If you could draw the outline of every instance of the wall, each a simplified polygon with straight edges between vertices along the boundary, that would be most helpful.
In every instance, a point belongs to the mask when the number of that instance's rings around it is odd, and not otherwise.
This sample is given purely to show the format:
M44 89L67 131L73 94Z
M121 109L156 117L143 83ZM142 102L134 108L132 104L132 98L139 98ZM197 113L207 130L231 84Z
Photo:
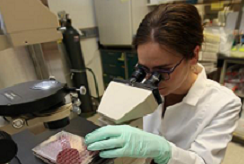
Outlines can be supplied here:
M11 48L0 52L0 89L3 88L11 86L18 83L35 80L37 79L32 61L25 47L18 47L16 48Z
M42 46L43 55L45 60L46 65L48 69L49 73L50 76L54 76L56 80L57 80L63 83L67 83L66 82L63 65L61 58L61 56L60 52L58 48L57 42L50 42L48 43L43 43Z
M48 0L49 9L55 13L64 10L69 14L75 28L79 29L83 28L94 27L96 26L96 23L94 11L94 4L93 0ZM100 95L102 95L104 90L102 75L102 69L100 55L99 50L98 52L97 38L89 38L91 39L86 39L81 41L81 45L83 54L85 61L86 66L94 71L95 74L98 82ZM87 73L88 77L89 86L91 91L92 96L96 96L95 88L94 85L95 85L92 77L90 73Z

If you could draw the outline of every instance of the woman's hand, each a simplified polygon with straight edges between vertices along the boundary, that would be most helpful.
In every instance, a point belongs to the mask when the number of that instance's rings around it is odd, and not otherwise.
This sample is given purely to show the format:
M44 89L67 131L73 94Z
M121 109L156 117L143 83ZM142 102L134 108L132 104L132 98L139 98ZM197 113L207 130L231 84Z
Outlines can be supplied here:
M153 158L156 163L164 164L168 163L168 162L171 157L171 148L168 142L163 137L148 133L136 128L126 125L119 126L109 126L103 127L89 134L85 137L85 141L88 146L88 150L93 151L101 151L99 155L103 158L129 157L142 158Z

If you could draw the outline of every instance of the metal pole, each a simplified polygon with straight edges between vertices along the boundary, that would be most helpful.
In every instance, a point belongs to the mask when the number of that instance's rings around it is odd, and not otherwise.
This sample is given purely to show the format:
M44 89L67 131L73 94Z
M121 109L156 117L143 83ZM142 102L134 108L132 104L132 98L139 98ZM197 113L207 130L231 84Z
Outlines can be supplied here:
M28 44L27 49L33 62L35 70L37 77L39 80L48 79L49 77L49 73L48 68L46 64L46 62L44 58L41 44L37 44L33 45L29 45Z

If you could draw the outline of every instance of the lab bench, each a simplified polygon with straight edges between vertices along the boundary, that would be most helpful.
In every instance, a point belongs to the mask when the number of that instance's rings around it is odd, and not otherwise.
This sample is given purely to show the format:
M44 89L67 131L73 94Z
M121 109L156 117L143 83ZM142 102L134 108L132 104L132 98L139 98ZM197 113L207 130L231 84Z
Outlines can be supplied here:
M32 149L50 137L54 135L63 130L70 133L85 137L85 135L93 131L99 127L95 125L92 122L88 121L84 118L80 117L75 117L77 118L72 119L69 125L63 128L55 130L47 130L41 134L35 135L28 130L23 131L12 136L13 140L17 143L18 149L17 156L22 164L44 164L44 162L38 158L33 155ZM113 164L114 162L113 160L107 159L97 159L96 157L96 161L93 161L89 164ZM10 163L11 164L19 164L19 163L15 157Z

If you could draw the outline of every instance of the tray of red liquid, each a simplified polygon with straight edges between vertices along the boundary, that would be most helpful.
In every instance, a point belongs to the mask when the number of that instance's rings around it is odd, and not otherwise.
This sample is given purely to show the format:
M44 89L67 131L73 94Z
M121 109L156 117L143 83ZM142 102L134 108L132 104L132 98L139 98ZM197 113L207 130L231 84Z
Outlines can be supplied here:
M63 131L61 131L35 147L32 150L35 156L39 158L45 162L45 163L52 164L89 164L92 160L98 156L98 152L94 152L88 151L86 146L84 142L84 138L80 136L76 135Z

